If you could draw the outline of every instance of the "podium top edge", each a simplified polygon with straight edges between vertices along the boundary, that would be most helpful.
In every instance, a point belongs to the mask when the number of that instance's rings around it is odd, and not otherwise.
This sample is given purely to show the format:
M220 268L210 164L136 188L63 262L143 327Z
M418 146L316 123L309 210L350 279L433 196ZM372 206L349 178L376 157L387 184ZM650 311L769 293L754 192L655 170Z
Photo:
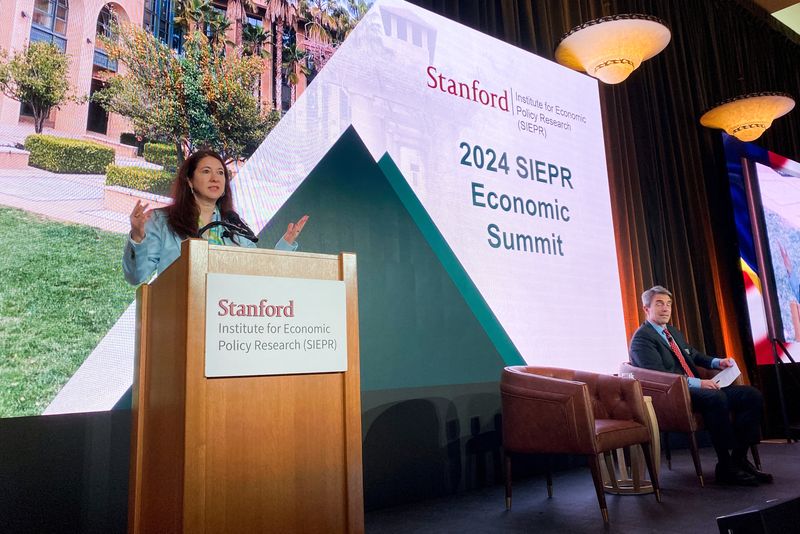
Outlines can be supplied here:
M305 258L309 258L333 260L338 260L340 255L349 256L357 256L352 252L343 251L338 254L328 254L299 251L288 251L260 248L249 248L234 246L208 244L209 251L217 251L256 254L278 255L287 256L300 256Z

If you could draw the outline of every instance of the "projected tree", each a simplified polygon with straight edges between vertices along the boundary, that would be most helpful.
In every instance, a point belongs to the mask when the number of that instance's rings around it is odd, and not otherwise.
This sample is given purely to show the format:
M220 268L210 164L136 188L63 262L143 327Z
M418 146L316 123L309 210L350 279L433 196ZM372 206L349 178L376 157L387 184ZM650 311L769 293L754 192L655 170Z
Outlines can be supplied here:
M226 41L218 36L225 32L222 24L220 32L212 32L212 39L199 31L191 31L186 38L183 57L177 56L171 49L145 30L131 25L118 26L115 39L105 39L109 57L122 63L125 68L110 80L107 88L97 93L95 99L107 110L130 118L137 134L153 139L165 140L175 145L179 163L188 154L200 147L208 147L219 152L228 160L247 157L266 133L268 113L261 113L253 91L262 66L261 57L243 53L239 46L230 53L225 53ZM187 17L186 27L196 27L195 21Z
M16 51L10 57L6 51L0 51L0 90L7 96L29 106L33 114L36 133L41 133L44 122L51 110L70 100L78 100L70 94L70 87L67 78L68 58L58 47L51 43L35 42L23 51Z

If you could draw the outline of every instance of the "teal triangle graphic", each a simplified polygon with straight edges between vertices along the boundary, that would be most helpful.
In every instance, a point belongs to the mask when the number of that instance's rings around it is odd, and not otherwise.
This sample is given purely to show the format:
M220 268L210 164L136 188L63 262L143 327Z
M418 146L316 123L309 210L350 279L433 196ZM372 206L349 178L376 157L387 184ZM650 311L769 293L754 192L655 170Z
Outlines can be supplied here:
M376 163L352 126L342 136L276 214L261 234L261 243L271 244L277 241L289 224L307 213L310 218L298 241L302 251L336 254L341 251L354 251L358 258L359 307L362 391L497 381L504 365L524 363L521 357L388 155Z
M377 162L387 179L432 248L480 323L493 341L507 365L521 365L526 363L488 305L427 212L390 156L386 154Z

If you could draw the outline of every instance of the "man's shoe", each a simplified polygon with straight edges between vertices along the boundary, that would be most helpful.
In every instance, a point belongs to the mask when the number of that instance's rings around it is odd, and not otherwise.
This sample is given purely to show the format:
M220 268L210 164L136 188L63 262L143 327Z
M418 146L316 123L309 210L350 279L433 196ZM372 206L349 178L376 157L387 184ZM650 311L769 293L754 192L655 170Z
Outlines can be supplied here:
M718 463L715 470L715 479L718 484L748 486L758 486L758 481L755 476L743 470L734 464L728 466L724 466Z
M773 483L773 475L759 470L746 458L742 459L734 462L737 467L743 471L751 475L760 483Z

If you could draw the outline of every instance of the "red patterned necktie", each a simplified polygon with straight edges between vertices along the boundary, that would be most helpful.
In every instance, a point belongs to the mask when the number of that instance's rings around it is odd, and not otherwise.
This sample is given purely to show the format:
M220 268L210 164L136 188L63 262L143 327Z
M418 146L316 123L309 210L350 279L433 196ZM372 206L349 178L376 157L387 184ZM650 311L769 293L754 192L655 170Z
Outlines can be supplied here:
M685 373L689 377L695 377L694 373L692 372L685 359L682 352L669 332L665 326L663 331L670 346L673 352L677 358L681 366Z

